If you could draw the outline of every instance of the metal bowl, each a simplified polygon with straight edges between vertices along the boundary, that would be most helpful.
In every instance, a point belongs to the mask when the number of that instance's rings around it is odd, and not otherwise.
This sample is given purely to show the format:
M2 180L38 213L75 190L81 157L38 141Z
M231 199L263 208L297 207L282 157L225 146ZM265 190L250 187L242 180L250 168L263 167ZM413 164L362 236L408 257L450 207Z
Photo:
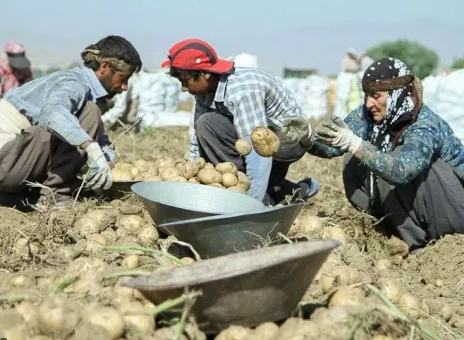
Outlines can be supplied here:
M132 191L141 199L146 209L156 225L173 222L215 215L245 212L256 210L264 208L264 204L258 200L246 195L232 191L210 186L189 183L175 182L140 182L131 187Z
M279 232L286 235L298 215L305 205L305 203L298 203L285 206L271 207L249 212L206 217L175 222L159 225L158 227L163 230L181 240L190 243L202 258L211 258L243 251L255 249L259 247L276 241Z
M143 276L125 281L122 285L139 290L147 299L156 304L178 297L183 294L185 286L192 290L200 290L203 295L198 298L192 309L199 327L207 334L217 333L231 325L239 325L252 328L265 321L276 321L288 318L295 309L318 271L325 261L331 250L339 246L341 242L332 240L310 241L281 245L218 257L165 271L155 272L148 276Z

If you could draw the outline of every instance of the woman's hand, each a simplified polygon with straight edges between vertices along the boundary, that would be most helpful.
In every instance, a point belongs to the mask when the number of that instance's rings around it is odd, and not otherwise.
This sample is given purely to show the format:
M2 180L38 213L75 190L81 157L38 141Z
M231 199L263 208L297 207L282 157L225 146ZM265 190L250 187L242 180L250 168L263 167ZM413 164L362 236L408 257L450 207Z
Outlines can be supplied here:
M315 135L315 140L322 143L339 149L343 152L350 152L356 155L362 148L362 139L354 134L351 130L341 118L334 116L332 118L332 122L324 122L321 128L316 129Z

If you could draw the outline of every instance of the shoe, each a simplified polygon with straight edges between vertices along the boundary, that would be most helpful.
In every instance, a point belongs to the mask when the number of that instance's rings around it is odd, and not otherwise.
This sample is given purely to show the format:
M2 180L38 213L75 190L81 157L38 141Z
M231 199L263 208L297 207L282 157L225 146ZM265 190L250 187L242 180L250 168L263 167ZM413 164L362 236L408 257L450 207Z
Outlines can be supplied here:
M300 187L300 194L302 198L303 199L307 199L316 195L319 191L320 187L319 183L316 179L312 178L307 178L302 180L297 183Z

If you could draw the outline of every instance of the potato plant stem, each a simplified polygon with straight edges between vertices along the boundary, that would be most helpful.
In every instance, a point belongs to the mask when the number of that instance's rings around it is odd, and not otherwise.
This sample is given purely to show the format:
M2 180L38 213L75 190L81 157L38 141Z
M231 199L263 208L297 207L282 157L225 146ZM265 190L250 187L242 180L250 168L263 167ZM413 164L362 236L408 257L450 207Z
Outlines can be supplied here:
M383 302L387 305L394 315L403 320L409 322L415 326L416 326L419 331L429 338L433 340L439 340L439 337L429 330L423 327L416 322L397 308L395 304L394 304L383 294L375 287L367 283L367 287Z
M201 295L201 292L189 292L191 293L181 295L181 296L174 299L169 299L165 301L157 306L148 310L148 314L154 316L158 314L171 309L183 303L187 300L195 299L197 297Z
M75 276L72 277L67 278L55 289L55 293L62 293L64 290L65 289L79 279Z
M166 252L164 252L140 246L108 246L104 248L108 250L123 251L133 250L136 251L140 251L148 253L152 253L164 256L165 257L172 261L177 263L181 265L185 265L184 264L181 260L174 256Z
M0 304L1 302L14 303L21 302L25 300L25 298L21 296L0 296Z
M132 270L130 271L126 271L118 272L110 274L104 276L104 279L121 278L119 277L130 276L134 276L149 275L149 273L147 272L142 271L138 270Z

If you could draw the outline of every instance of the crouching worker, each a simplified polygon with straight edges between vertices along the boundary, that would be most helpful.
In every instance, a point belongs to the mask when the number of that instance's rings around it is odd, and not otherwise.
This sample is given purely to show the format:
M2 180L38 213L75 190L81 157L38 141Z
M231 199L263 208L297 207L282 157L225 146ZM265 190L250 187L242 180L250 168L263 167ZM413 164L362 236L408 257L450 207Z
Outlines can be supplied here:
M421 247L445 234L464 233L464 146L455 135L447 122L429 109L422 101L422 89L419 81L411 73L405 64L398 59L384 58L373 63L364 73L362 84L365 95L365 103L350 113L344 121L337 118L316 131L313 143L308 150L311 154L327 157L341 156L346 153L344 161L343 179L347 198L355 206L379 218L385 217L384 223L391 233L395 234L404 240L412 251Z
M219 59L214 49L206 42L196 39L188 39L178 43L169 50L169 59L163 63L161 67L170 67L170 74L181 82L183 91L187 91L195 96L196 106L194 116L194 132L191 145L191 160L201 156L214 165L223 162L233 162L239 170L245 172L251 181L249 195L266 203L277 204L288 195L298 191L303 200L318 193L318 182L310 178L294 183L285 179L290 164L298 160L304 155L305 151L298 143L282 145L279 151L271 158L261 157L253 151L246 157L242 157L235 148L236 141L240 138L249 140L254 127L265 126L278 131L285 118L303 117L303 112L292 96L276 78L259 69L234 67L234 63L227 60Z
M4 98L0 100L0 193L2 205L17 205L19 201L29 199L27 182L37 182L49 188L40 190L39 200L64 206L72 202L72 194L82 184L77 175L86 163L90 168L85 186L95 191L111 188L112 181L109 161L114 161L115 151L109 148L110 142L104 130L97 101L104 100L126 90L128 79L141 68L141 61L138 53L130 42L120 36L109 36L88 47L80 54L85 65L73 69L60 71L30 82L8 92Z

